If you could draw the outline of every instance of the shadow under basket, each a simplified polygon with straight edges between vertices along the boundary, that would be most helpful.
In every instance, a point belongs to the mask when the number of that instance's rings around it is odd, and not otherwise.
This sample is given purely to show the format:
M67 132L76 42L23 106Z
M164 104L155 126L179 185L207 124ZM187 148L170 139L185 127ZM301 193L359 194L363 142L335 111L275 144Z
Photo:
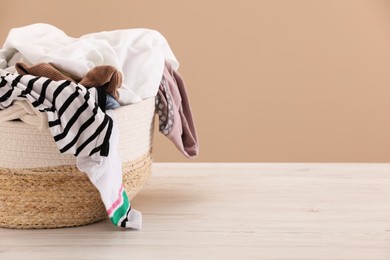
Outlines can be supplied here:
M80 172L75 165L75 159L73 155L60 154L48 130L42 131L18 121L13 121L0 124L0 227L23 229L52 228L78 226L93 223L107 218L107 214L98 191L92 184L84 173ZM122 107L115 110L115 116L118 123L120 141L118 150L122 160L123 182L129 198L133 198L142 188L151 175L154 108L154 97L136 104Z

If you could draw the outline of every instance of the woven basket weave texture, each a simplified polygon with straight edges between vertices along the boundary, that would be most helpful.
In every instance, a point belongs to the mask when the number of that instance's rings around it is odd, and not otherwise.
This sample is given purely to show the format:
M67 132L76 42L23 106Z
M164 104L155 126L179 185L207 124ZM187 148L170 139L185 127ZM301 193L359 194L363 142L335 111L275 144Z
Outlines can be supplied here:
M24 229L29 228L52 228L85 225L107 218L105 209L98 192L85 175L76 169L74 156L61 154L58 150L49 131L41 132L37 129L20 122L8 122L0 125L0 226L3 227ZM150 98L135 105L125 106L114 111L118 123L120 136L119 151L122 161L123 181L130 200L140 190L150 176L151 172L152 158L151 154L153 134L154 112L154 99Z

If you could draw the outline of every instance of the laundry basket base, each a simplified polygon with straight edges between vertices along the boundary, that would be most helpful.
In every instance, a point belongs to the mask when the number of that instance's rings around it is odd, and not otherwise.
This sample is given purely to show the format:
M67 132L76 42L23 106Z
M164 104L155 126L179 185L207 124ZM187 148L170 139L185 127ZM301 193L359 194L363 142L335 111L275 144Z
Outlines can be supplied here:
M0 227L20 229L35 229L69 227L90 224L101 220L107 218L107 214L98 191L89 180L87 176L72 165L62 166L22 169L18 169L0 168ZM123 174L123 182L129 198L130 199L136 195L142 188L151 175L152 156L151 151L138 159L126 162L122 164Z

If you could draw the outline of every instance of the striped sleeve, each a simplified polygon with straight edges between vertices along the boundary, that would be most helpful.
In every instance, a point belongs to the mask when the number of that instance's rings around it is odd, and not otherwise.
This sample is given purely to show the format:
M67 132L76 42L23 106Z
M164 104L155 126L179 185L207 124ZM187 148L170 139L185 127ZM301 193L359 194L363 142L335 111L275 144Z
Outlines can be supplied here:
M28 75L9 74L1 77L0 86L0 108L5 108L11 105L13 100L22 99L28 99L32 104L38 110L47 114L49 127L56 143L61 153L68 153L76 155L91 155L98 153L102 156L108 156L109 139L112 129L112 119L106 114L102 110L97 103L96 90L93 95L83 86L70 81L56 81L43 77L39 77Z

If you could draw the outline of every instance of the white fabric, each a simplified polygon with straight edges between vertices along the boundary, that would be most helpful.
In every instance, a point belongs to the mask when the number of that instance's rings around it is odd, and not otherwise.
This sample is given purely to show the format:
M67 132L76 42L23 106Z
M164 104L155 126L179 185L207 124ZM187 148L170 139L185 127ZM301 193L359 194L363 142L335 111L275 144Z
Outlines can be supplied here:
M15 100L12 104L12 106L10 106L6 109L0 111L0 123L2 123L13 120L18 119L31 126L33 126L41 130L49 129L48 124L48 119L46 114L40 112L32 106L31 102L24 100Z
M13 65L8 65L8 63L12 58L17 51L14 49L0 49L0 69L5 69L10 66L12 66Z
M107 110L106 114L112 118L113 126L109 146L110 153L107 157L103 157L100 161L87 155L80 155L76 157L76 165L79 170L87 174L90 180L99 191L107 210L118 198L118 192L122 185L122 168L121 159L118 153L119 132L115 116L112 110Z
M15 49L0 49L0 69L3 69L9 72L11 72L8 70L12 69L11 73L12 72L16 71L14 67L17 62L22 62L30 66L32 65L29 61L25 59L21 53L20 53Z
M79 170L87 174L88 177L91 182L97 189L105 206L106 210L110 209L114 203L118 200L121 195L117 193L123 187L122 178L122 165L120 156L118 152L119 134L117 120L113 111L107 109L106 114L112 118L113 124L112 133L110 139L109 148L110 152L108 156L102 158L102 160L96 160L90 156L84 155L77 156L76 161L76 165ZM127 228L141 229L142 225L142 214L134 209L130 209L129 216L125 215L128 220L126 224ZM129 206L130 208L130 201Z
M16 73L16 70L14 65L18 62L23 62L27 64L28 65L32 65L26 60L25 60L23 56L18 52L14 49L0 49L0 67L1 73L5 72L12 73Z
M163 72L165 60L169 61L176 70L179 64L166 40L159 32L149 29L133 29L110 31L88 34L78 38L69 37L61 30L51 25L45 24L34 24L27 26L10 30L3 47L3 52L6 59L13 55L11 50L16 49L31 65L43 62L51 63L60 69L74 76L81 78L91 69L98 65L112 65L123 73L123 84L119 91L119 101L121 105L131 104L156 95ZM4 63L0 56L0 64Z

